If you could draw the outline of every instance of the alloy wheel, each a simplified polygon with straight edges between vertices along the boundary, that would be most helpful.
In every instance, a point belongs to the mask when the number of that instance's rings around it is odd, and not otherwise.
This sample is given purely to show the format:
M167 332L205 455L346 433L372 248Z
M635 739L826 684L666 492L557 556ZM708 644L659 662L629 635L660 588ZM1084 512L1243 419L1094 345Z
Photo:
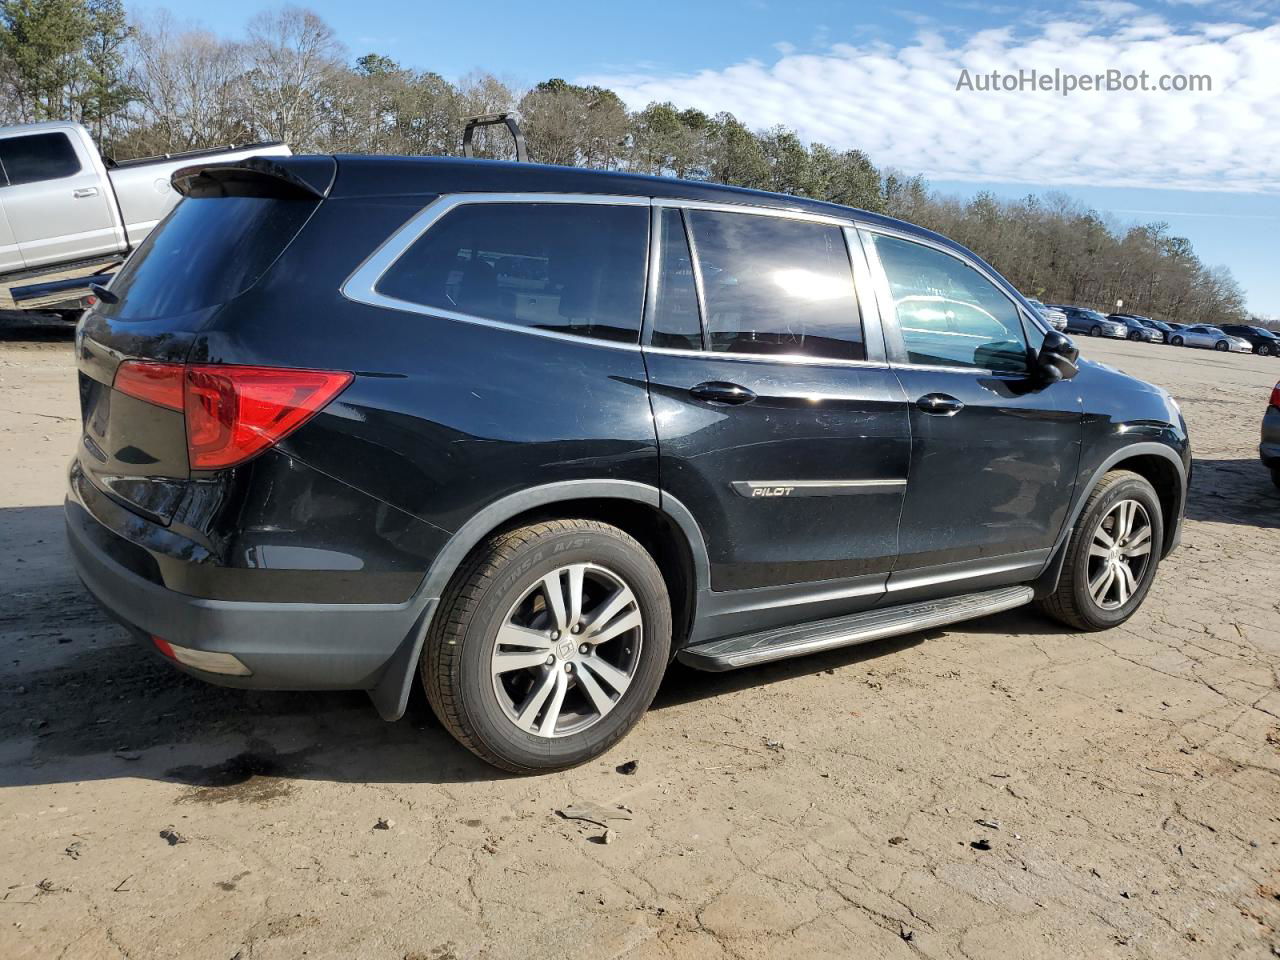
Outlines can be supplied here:
M507 718L524 732L550 738L563 737L583 732L607 716L623 698L639 667L644 622L635 593L617 573L594 563L575 563L554 570L532 584L511 607L498 633L490 664L494 690Z
M1089 550L1088 589L1094 603L1103 609L1114 610L1124 606L1137 591L1149 564L1152 544L1152 525L1145 506L1136 500L1127 499L1118 502L1106 513L1095 530Z

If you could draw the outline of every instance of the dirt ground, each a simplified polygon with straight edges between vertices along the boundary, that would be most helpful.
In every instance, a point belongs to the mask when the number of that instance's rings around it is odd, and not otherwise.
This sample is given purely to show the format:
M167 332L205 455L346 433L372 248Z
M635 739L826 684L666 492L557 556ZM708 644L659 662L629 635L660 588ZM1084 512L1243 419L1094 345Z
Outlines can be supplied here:
M990 957L1280 957L1280 498L1256 458L1258 427L1280 360L1125 343L1083 342L1085 354L1166 386L1183 404L1197 456L1184 545L1163 566L1146 606L1121 630L1079 636L1023 610L931 633L722 676L674 669L644 722L607 757L575 771L532 779L504 778L452 743L417 696L405 721L382 723L362 694L268 694L216 689L179 675L127 640L89 601L67 562L60 517L64 469L79 434L72 354L67 336L33 331L0 337L0 958L449 958ZM555 813L581 801L615 808L609 843L600 827Z

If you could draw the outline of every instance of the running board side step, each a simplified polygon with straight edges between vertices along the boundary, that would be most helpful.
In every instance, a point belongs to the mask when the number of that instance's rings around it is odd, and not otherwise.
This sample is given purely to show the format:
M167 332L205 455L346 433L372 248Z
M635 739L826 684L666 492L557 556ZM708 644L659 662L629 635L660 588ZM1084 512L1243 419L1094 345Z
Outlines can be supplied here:
M678 659L690 667L708 671L719 672L785 659L938 627L1019 607L1030 602L1035 594L1030 586L1014 586L949 598L874 609L851 615L699 643L685 648L678 653Z

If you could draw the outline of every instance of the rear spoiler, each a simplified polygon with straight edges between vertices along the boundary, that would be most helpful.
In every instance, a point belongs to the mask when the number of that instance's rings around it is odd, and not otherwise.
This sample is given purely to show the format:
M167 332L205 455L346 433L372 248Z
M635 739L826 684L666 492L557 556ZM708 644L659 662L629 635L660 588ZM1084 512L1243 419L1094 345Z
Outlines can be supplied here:
M201 198L220 197L262 197L284 199L318 200L326 197L336 177L337 161L331 156L257 156L224 164L202 164L181 168L173 173L171 181L174 190L185 197Z

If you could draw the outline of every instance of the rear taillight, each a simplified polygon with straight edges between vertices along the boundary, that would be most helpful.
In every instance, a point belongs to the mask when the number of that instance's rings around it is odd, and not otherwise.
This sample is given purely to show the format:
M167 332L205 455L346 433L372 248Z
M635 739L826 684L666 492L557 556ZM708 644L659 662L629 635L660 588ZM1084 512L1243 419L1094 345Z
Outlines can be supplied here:
M189 464L193 470L217 470L240 464L283 439L336 397L352 381L351 373L253 366L172 364L147 361L126 361L118 367L113 387L128 395L185 414Z
M1272 392L1270 398L1270 405L1280 410L1280 383L1277 383Z
M122 393L156 405L179 411L183 409L183 386L184 366L179 364L152 362L126 361L117 368L113 386Z
M326 405L352 381L351 373L257 367L208 365L187 367L185 385L185 402L189 458L192 469L221 469L241 463L284 438Z

